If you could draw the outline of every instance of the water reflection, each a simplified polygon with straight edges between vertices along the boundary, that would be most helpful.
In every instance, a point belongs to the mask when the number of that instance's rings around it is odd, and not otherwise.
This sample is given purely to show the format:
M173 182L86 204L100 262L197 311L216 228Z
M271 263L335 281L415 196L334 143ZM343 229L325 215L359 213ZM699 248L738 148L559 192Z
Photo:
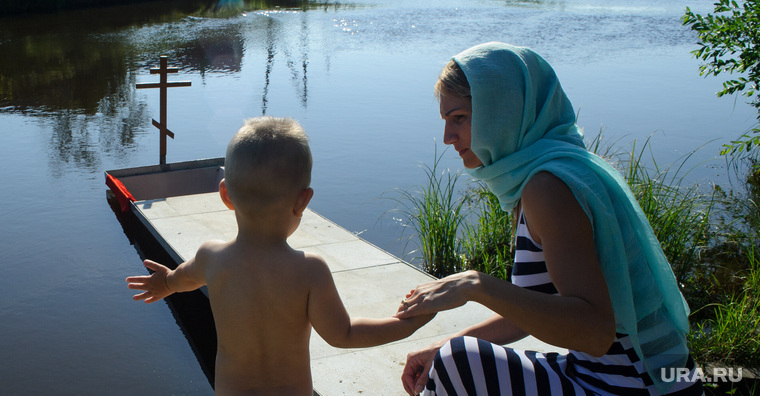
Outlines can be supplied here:
M63 109L80 110L90 114L94 113L100 100L116 92L137 56L142 50L130 37L131 33L142 27L179 21L191 13L198 13L209 7L210 1L167 1L112 7L97 8L56 14L10 18L3 18L0 28L0 50L4 54L0 59L0 107L12 107L12 111L33 108L53 111Z
M5 111L21 111L32 109L52 111L65 109L94 114L102 99L115 93L124 82L124 75L155 66L157 54L166 54L186 72L199 72L202 76L209 72L240 73L244 50L244 23L207 17L218 15L209 10L209 2L187 2L193 5L177 9L174 2L163 2L166 6L148 5L104 8L31 18L5 18L0 26L0 50L4 54L0 59L0 107ZM303 10L329 7L325 3L302 1L255 2L223 1L214 3L220 14L239 13L239 9L280 9L286 7L297 7ZM305 69L309 59L305 52L308 45L308 20L304 12L301 23L302 74L288 61L296 79L305 80ZM276 20L268 16L265 22L269 54L268 61L273 60L276 40L285 36L278 29ZM301 95L305 101L305 87L300 87ZM286 49L284 54L287 59L291 58ZM338 8L339 4L330 4L331 8Z
M266 46L266 53L260 114L267 114L270 77L276 59L287 66L293 86L304 109L308 104L309 22L307 12L301 12L300 28L294 54L284 41L289 35L287 23L276 17L285 8L296 7L300 10L338 8L339 4L299 1L264 2L260 1L169 2L112 7L32 17L4 18L0 28L0 113L19 113L40 117L51 125L48 149L52 173L57 176L70 167L96 172L104 154L122 158L137 149L137 136L150 132L150 110L143 95L137 95L134 88L137 76L158 65L158 55L168 55L172 66L178 66L183 74L198 74L204 81L208 74L238 74L242 71L247 39L250 46ZM241 9L271 9L256 13L250 18L241 18ZM265 34L265 40L257 40L258 34Z
M301 107L305 109L308 107L308 83L309 45L309 28L308 15L305 11L300 13L300 20L297 50L298 54L293 54L288 46L283 44L283 37L287 36L286 28L267 11L260 14L266 16L266 53L264 73L264 85L262 97L261 115L267 115L268 99L272 71L279 51L290 74L290 78L299 99Z
M300 42L301 54L301 66L302 74L300 80L302 82L300 95L302 107L307 109L308 88L307 69L309 61L308 50L309 46L308 37L308 29L307 16L304 12L302 15L301 28L301 38ZM293 67L293 80L297 82L298 80L298 73Z
M262 115L266 115L266 113L268 102L267 97L268 97L270 82L270 76L274 62L275 52L275 40L273 27L275 23L273 19L269 18L267 20L267 27L266 31L267 33L266 48L267 52L264 79L265 82L262 97Z
M85 169L94 171L99 168L97 150L91 143L92 140L85 115L75 115L68 111L62 111L54 116L53 129L50 139L51 164L50 168L54 172L54 176L60 177L62 170L69 167L62 165L73 165L77 168Z
M187 43L174 51L171 61L180 64L183 72L198 72L203 77L208 73L237 73L241 71L244 48L244 39L239 26L234 25L220 28L212 27L200 29L196 35L197 39Z
M122 84L120 84L115 92L101 99L98 108L95 123L97 127L101 150L110 153L117 153L119 158L123 157L127 151L135 148L137 144L136 137L146 132L151 118L147 104L135 91L136 77L134 73L127 73Z
M114 41L103 43L89 32L75 29L28 34L12 32L13 24L4 24L0 36L0 50L4 54L0 59L0 106L22 111L36 109L48 111L65 110L82 111L89 114L94 114L101 99L113 93L122 83L127 70L128 49L122 44Z

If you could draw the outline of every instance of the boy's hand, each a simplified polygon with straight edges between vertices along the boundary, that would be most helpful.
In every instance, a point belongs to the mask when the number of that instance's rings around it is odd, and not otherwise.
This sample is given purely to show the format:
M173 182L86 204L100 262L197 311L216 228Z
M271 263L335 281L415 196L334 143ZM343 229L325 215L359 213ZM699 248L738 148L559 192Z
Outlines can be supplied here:
M128 289L144 290L144 292L136 295L132 298L136 301L143 300L147 303L158 301L174 293L169 287L167 277L170 272L169 268L151 260L144 260L143 264L150 270L154 271L150 276L136 276L125 278L128 283Z

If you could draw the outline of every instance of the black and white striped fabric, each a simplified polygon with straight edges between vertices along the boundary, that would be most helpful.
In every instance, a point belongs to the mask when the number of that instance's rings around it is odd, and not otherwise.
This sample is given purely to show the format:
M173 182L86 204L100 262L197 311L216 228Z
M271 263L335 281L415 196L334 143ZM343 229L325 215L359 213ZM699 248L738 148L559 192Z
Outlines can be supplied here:
M441 348L435 358L423 395L660 395L632 347L626 334L617 334L614 343L606 355L597 358L582 352L570 350L568 354L548 353L518 350L494 344L471 337L459 337L451 340ZM549 276L541 247L532 240L521 213L516 236L516 245L512 281L515 285L544 293L558 294ZM702 384L694 373L696 366L690 357L687 367L691 373L681 378L695 378L695 382L685 381L675 382L667 394L672 396L703 395Z

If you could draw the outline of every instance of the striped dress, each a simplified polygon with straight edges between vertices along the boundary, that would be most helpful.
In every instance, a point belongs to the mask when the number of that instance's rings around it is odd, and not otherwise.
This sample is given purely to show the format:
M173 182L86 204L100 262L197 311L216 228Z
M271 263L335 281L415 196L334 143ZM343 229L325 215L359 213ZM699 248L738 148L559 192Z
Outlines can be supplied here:
M471 337L460 337L452 339L440 349L434 360L423 395L660 395L633 348L627 335L619 333L606 355L595 357L582 352L571 350L567 354L545 353L512 349ZM532 240L521 212L516 237L515 257L511 282L518 286L544 293L558 294L549 276L541 247ZM667 395L703 395L702 384L697 378L696 383L684 380L674 383ZM688 378L694 378L695 364L690 357L686 365L691 372Z

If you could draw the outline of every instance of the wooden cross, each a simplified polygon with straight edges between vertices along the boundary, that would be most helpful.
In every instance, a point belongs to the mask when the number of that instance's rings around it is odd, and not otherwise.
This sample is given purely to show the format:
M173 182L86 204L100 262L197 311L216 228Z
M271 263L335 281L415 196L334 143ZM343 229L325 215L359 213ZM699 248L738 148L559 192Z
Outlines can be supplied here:
M166 155L167 147L166 136L174 138L174 134L167 127L167 87L180 87L191 86L191 81L185 81L167 82L167 75L170 73L178 73L178 68L174 67L167 67L167 56L160 56L160 68L150 68L150 74L160 74L160 83L136 83L136 89L155 88L160 88L160 123L153 119L152 124L160 130L160 165L166 164Z

